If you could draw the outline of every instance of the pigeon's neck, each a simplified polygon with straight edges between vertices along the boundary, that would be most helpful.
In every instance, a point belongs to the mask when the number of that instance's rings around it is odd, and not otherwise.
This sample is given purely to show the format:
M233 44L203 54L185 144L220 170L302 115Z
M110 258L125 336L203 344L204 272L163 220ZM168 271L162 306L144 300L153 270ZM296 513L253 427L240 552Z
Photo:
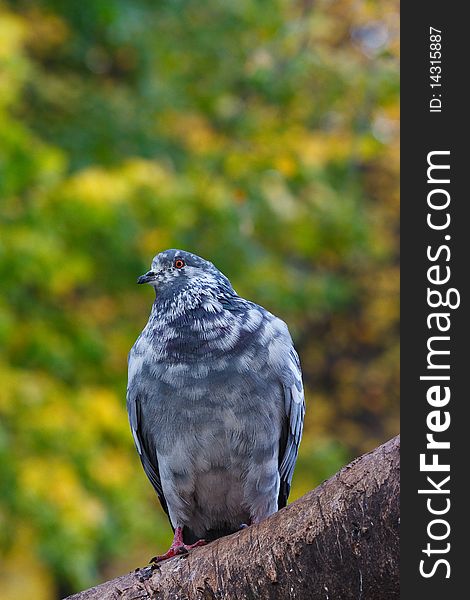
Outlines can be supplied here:
M225 298L211 294L183 294L179 293L171 298L157 298L153 305L151 314L143 335L152 345L154 359L158 361L169 361L186 364L196 362L202 358L210 357L215 360L222 357L226 357L236 345L240 332L233 314L225 308Z
M152 307L152 315L163 321L170 322L189 313L199 310L210 313L217 313L223 310L222 302L227 298L236 296L235 292L231 289L224 290L220 288L216 288L209 286L200 287L192 286L188 286L177 291L171 294L160 294L157 292L155 300Z

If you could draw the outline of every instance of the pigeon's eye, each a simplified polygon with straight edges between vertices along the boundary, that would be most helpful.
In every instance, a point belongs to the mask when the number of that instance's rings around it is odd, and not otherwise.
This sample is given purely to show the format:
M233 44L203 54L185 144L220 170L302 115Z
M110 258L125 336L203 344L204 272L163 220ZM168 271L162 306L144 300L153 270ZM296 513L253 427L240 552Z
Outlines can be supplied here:
M185 265L185 263L183 259L179 258L174 261L174 266L178 269L180 269L184 267Z

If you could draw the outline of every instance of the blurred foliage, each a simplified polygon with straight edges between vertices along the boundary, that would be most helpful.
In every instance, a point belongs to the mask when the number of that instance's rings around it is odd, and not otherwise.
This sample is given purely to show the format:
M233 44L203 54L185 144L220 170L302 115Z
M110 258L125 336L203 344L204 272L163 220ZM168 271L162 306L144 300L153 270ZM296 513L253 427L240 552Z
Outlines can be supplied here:
M168 544L172 532L141 469L128 427L125 402L127 352L146 321L153 293L133 285L157 251L180 246L210 259L229 276L239 292L287 320L303 362L308 411L292 499L315 486L352 457L379 444L398 431L398 0L364 1L190 0L32 0L0 1L0 378L0 594L1 598L55 598L137 566Z

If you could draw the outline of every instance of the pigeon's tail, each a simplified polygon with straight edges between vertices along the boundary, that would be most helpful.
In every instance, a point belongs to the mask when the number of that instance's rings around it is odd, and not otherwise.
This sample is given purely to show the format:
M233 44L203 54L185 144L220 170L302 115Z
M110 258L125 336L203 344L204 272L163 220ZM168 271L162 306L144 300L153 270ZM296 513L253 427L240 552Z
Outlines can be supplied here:
M224 527L213 528L206 531L202 537L205 541L209 542L224 536L234 533L240 529L236 528L227 526L222 526ZM185 526L183 529L183 537L184 543L188 545L196 543L201 538L194 533L191 529Z

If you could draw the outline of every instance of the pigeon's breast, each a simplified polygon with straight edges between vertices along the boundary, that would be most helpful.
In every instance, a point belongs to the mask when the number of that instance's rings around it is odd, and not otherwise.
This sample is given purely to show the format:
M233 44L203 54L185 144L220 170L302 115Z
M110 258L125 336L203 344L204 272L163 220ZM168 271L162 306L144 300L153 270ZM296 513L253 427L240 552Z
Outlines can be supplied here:
M263 322L258 310L242 316L192 314L177 318L163 327L153 327L152 336L142 335L134 347L132 366L143 392L143 412L147 413L146 421L151 422L157 450L165 453L178 439L205 438L225 439L226 431L233 431L234 439L240 438L240 444L246 443L246 436L256 438L262 445L278 426L282 409L283 396L278 375L268 367L269 345L264 342L263 333L270 322L267 318Z
M231 354L239 344L242 331L240 326L235 319L219 314L196 313L189 316L185 315L175 319L156 332L155 345L159 347L159 351L166 359L181 362L190 363L213 359L222 359L229 353Z
M227 368L231 362L237 370L254 367L253 362L260 364L267 360L267 352L260 340L262 331L266 328L268 322L263 322L263 316L259 309L247 309L243 314L233 314L225 310L214 312L201 309L189 311L170 319L149 321L145 338L151 347L146 353L152 362L164 365L167 378L189 373L191 377L200 378L205 377L209 370L221 371Z

